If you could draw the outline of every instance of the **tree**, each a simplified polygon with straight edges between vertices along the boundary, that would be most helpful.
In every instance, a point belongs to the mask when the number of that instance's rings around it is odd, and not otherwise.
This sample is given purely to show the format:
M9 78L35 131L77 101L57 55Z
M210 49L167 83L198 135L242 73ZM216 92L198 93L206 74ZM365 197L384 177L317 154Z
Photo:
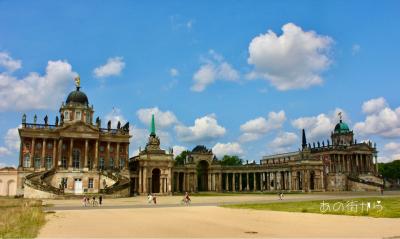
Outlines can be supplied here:
M187 156L190 152L191 151L185 150L183 151L178 155L175 158L175 165L183 165L185 160Z
M224 155L221 161L220 160L221 165L228 166L242 165L242 158L241 160L238 156L234 155L232 156L228 155Z
M382 174L383 177L387 179L399 179L400 177L400 160L396 160L388 163L379 163L378 165L379 173Z

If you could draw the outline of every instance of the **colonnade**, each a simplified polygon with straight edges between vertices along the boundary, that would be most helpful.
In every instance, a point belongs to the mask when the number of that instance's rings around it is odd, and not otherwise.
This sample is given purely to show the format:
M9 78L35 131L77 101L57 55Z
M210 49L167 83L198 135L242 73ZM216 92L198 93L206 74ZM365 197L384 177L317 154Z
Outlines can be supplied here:
M371 172L377 173L377 158L374 159L372 155L368 154L331 154L330 157L329 172L336 173L355 173L357 174Z

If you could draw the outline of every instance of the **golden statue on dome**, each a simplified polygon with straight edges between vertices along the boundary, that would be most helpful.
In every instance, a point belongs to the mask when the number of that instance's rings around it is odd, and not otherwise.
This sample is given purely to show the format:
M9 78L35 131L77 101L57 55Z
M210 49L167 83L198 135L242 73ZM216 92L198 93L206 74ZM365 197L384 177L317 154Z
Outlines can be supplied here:
M78 74L78 76L74 78L76 87L78 87L79 89L80 85L80 77Z

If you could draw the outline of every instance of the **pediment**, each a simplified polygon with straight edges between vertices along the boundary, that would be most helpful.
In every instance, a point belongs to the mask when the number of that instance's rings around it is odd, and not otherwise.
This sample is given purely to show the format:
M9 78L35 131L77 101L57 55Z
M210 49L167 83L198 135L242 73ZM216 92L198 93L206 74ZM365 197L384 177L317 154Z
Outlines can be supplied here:
M71 124L64 125L64 127L60 129L60 135L62 136L81 137L79 136L86 137L96 137L96 139L99 135L99 131L96 127L83 123L85 122L75 122Z

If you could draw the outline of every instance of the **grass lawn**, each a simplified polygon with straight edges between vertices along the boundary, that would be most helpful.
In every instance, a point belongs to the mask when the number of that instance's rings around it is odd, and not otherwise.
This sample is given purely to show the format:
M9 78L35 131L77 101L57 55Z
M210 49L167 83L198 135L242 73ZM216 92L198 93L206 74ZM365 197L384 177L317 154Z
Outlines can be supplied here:
M250 204L223 205L223 207L232 208L244 209L267 210L277 211L298 212L309 213L332 214L340 215L363 216L393 218L400 218L400 197L372 197L368 198L359 198L343 200L308 201L296 202L276 202L272 203ZM370 206L368 209L368 202Z
M0 238L32 238L36 237L38 233L40 228L45 222L45 214L42 209L41 200L32 200L17 198L19 199L3 197L0 197Z
M191 193L190 195L195 197L197 196L201 197L206 196L235 196L254 195L277 195L277 192L263 192L257 191L255 192L203 192ZM301 192L285 192L285 194L301 194ZM175 193L172 195L184 195L184 193Z

